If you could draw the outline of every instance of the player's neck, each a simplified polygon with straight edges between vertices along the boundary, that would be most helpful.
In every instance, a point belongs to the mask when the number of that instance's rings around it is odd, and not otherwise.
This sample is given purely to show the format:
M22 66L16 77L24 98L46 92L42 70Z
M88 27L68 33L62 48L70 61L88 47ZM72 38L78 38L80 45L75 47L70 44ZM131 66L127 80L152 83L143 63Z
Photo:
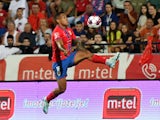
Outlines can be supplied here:
M66 29L68 27L60 24L58 26L63 29Z

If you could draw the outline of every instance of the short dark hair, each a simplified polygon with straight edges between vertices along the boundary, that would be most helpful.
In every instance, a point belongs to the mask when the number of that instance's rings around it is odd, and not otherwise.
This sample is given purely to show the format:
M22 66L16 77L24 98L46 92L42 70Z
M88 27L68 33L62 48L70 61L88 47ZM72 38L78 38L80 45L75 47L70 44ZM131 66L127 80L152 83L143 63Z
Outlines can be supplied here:
M48 32L44 33L50 36L52 35Z
M9 38L13 39L14 38L13 35L9 35L8 34L7 39Z
M105 5L110 5L112 8L113 6L111 2L108 2L104 5L107 6Z
M149 5L151 6L155 9L158 7L154 4Z
M65 14L63 11L62 12L58 12L55 16L55 19L58 19L59 18L61 14Z
M24 8L19 7L17 10L18 12L18 10L22 10L22 12Z
M77 21L76 24L82 24L82 22L81 21Z
M131 1L127 0L125 1L123 2L125 3L129 3L133 8L133 5Z

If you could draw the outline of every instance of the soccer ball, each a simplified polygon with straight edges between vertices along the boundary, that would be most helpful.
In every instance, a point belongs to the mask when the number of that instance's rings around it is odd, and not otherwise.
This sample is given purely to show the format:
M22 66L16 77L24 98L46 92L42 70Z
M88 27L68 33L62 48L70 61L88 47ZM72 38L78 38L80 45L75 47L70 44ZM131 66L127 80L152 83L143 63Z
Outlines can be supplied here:
M96 15L94 16L90 16L87 21L87 24L89 28L99 28L101 26L102 22L100 17Z

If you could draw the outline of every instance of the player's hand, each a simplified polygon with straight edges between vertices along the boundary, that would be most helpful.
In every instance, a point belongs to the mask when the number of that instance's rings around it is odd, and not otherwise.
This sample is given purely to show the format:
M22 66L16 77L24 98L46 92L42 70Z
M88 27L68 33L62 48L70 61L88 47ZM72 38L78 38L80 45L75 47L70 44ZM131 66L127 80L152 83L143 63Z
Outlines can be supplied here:
M64 50L64 55L67 56L68 54L68 50Z

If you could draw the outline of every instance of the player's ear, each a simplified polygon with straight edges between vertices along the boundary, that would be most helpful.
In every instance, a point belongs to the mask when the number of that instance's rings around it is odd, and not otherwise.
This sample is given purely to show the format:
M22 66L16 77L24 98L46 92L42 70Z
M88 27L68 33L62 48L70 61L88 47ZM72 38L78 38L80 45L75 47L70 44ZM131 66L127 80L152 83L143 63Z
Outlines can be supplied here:
M56 23L58 23L59 25L60 20L58 19L56 19Z
M63 13L58 13L55 15L55 19L56 23L58 23L59 25L60 21L60 15Z

